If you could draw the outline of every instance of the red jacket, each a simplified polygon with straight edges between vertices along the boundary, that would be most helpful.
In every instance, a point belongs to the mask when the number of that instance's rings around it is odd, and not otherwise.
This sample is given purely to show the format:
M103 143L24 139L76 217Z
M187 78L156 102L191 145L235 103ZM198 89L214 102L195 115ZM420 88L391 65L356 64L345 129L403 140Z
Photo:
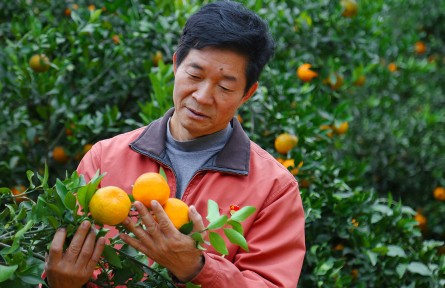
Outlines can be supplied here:
M257 208L256 212L243 222L244 232L250 251L246 252L237 246L227 241L229 255L222 257L216 251L209 247L205 254L205 264L202 271L191 281L204 287L250 287L254 288L267 287L296 287L304 259L305 249L304 224L304 213L296 179L292 174L269 154L248 138L235 117L232 121L233 130L229 141L211 162L194 175L181 199L189 205L194 204L207 226L206 216L208 199L212 199L218 203L222 214L230 215L230 205L235 204L241 207L249 205ZM128 193L132 192L132 185L137 177L146 172L158 172L160 164L165 170L171 190L171 197L175 197L176 188L174 171L164 160L167 119L174 113L172 108L165 116L144 127L97 143L83 158L78 168L79 174L83 174L87 180L91 179L98 169L107 175L101 181L101 187L112 185L120 187Z

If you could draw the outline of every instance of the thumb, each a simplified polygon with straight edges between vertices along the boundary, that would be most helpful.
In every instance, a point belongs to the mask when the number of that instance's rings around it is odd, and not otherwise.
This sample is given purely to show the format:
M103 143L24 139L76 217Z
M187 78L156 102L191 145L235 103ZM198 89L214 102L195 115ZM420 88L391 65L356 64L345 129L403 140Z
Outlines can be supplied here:
M189 208L189 217L190 219L193 223L193 228L192 232L198 232L204 230L205 228L202 217L198 212L193 204Z

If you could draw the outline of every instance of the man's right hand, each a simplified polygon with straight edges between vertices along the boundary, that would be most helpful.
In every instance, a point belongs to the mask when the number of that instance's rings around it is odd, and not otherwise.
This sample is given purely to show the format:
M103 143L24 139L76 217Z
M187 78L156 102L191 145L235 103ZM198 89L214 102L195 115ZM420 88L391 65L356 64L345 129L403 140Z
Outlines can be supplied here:
M53 239L45 265L45 269L48 282L50 288L70 287L80 287L85 284L89 280L93 273L99 260L105 245L105 241L102 236L95 242L96 234L91 228L91 224L87 221L84 221L77 230L68 248L63 252L63 248L66 237L66 229L62 228L57 230Z

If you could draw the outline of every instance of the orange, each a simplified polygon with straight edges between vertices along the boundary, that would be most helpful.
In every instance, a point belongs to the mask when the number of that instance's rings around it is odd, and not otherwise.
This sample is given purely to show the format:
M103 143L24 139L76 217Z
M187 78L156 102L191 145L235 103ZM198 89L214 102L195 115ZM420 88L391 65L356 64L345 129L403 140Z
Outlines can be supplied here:
M311 182L309 180L305 179L301 180L303 181L299 181L299 188L308 188L310 186Z
M419 55L424 54L426 51L426 45L421 41L417 41L415 44L414 48L415 52Z
M342 16L347 17L352 17L356 15L357 15L358 9L358 5L356 1L354 0L341 0L341 2L340 3L343 8Z
M120 42L120 40L119 35L116 34L112 36L112 39L115 44L119 44Z
M340 135L345 134L348 130L349 125L348 122L343 122L338 125L333 125L333 129L335 133Z
M137 178L133 186L132 192L134 199L143 203L147 208L151 208L151 201L154 200L158 201L161 205L165 204L170 196L170 188L167 182L161 174L153 172L149 172L141 175Z
M314 78L318 76L318 73L311 70L310 71L311 65L312 64L305 63L301 65L300 65L297 70L297 76L304 82L308 82L312 80Z
M62 163L66 163L69 159L68 155L66 154L65 149L61 146L57 146L53 149L52 153L53 159L57 162Z
M160 60L161 61L163 59L163 55L161 51L157 51L155 55L152 58L153 64L156 68L158 65Z
M93 11L96 9L95 5L92 4L88 6L88 10Z
M360 75L362 76L359 76L355 82L353 84L356 86L362 86L364 85L366 81L366 77L364 75Z
M298 144L298 138L294 135L293 135L286 133L281 133L275 140L274 145L277 152L281 154L285 154L287 153Z
M288 159L284 160L280 159L280 160L277 159L282 165L288 169L291 168L290 172L292 173L290 174L297 175L299 171L299 170L303 165L303 161L300 162L296 168L295 164L295 160L293 159Z
M70 8L66 8L64 11L65 16L69 17L71 14L71 9Z
M328 125L321 125L320 128L320 130L324 131L325 130L329 130L326 135L330 138L334 137L333 136L332 126Z
M421 211L417 211L416 216L415 214L414 218L418 223L418 225L421 231L425 231L426 229L427 222L427 218L423 215Z
M50 61L49 61L48 57L43 54L35 54L30 58L29 62L29 66L33 69L32 70L38 73L42 72L46 72L49 68Z
M175 227L178 229L189 222L188 209L189 208L187 204L181 200L176 198L169 198L163 206L165 212Z
M334 73L326 78L323 82L325 84L329 85L333 90L337 90L342 86L344 82L344 78L339 74L338 73ZM332 81L332 79L335 79L335 82Z
M351 273L352 278L354 281L358 279L359 275L359 270L357 269L353 269L352 268Z
M343 244L340 243L338 244L331 249L335 251L341 251L345 249L343 248L345 248Z
M112 186L106 186L97 190L91 199L89 206L90 212L92 217L99 223L113 226L122 223L126 218L131 208L131 203L130 199L125 191L118 187Z
M79 7L78 4L73 4L72 7L74 10L78 10Z
M436 187L433 192L433 195L436 200L441 201L445 201L445 188L443 187Z
M395 63L391 62L392 63L388 64L388 68L390 72L394 72L397 71L397 65Z
M23 185L17 185L11 189L13 195L15 196L20 195L24 193L26 189ZM16 202L17 203L18 203L29 200L29 198L23 195L22 196L16 197L14 198Z

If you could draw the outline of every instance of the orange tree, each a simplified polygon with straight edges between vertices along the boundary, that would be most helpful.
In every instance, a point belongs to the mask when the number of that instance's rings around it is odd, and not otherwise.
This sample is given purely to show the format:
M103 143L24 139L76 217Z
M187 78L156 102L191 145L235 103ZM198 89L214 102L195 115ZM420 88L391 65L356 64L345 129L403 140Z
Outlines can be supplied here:
M300 1L245 0L244 4L256 11L268 21L277 43L276 54L262 75L259 91L238 113L250 137L282 161L299 181L306 214L307 253L300 281L302 287L382 286L397 287L410 285L434 287L443 286L445 269L443 252L444 228L439 216L444 212L444 202L433 197L435 187L444 186L443 91L444 60L443 1L410 1L409 5L380 0L342 1ZM73 170L91 143L144 124L161 115L171 105L172 75L171 58L182 26L188 15L197 9L200 1L131 1L121 1L78 1L72 4L18 1L1 3L0 50L1 133L0 186L28 185L24 172L29 169L41 171L47 161L53 179ZM276 136L286 133L297 137L298 142L283 154L274 149ZM34 54L45 54L50 63L48 71L36 72L28 64ZM310 64L311 79L301 79L297 69L304 64Z

